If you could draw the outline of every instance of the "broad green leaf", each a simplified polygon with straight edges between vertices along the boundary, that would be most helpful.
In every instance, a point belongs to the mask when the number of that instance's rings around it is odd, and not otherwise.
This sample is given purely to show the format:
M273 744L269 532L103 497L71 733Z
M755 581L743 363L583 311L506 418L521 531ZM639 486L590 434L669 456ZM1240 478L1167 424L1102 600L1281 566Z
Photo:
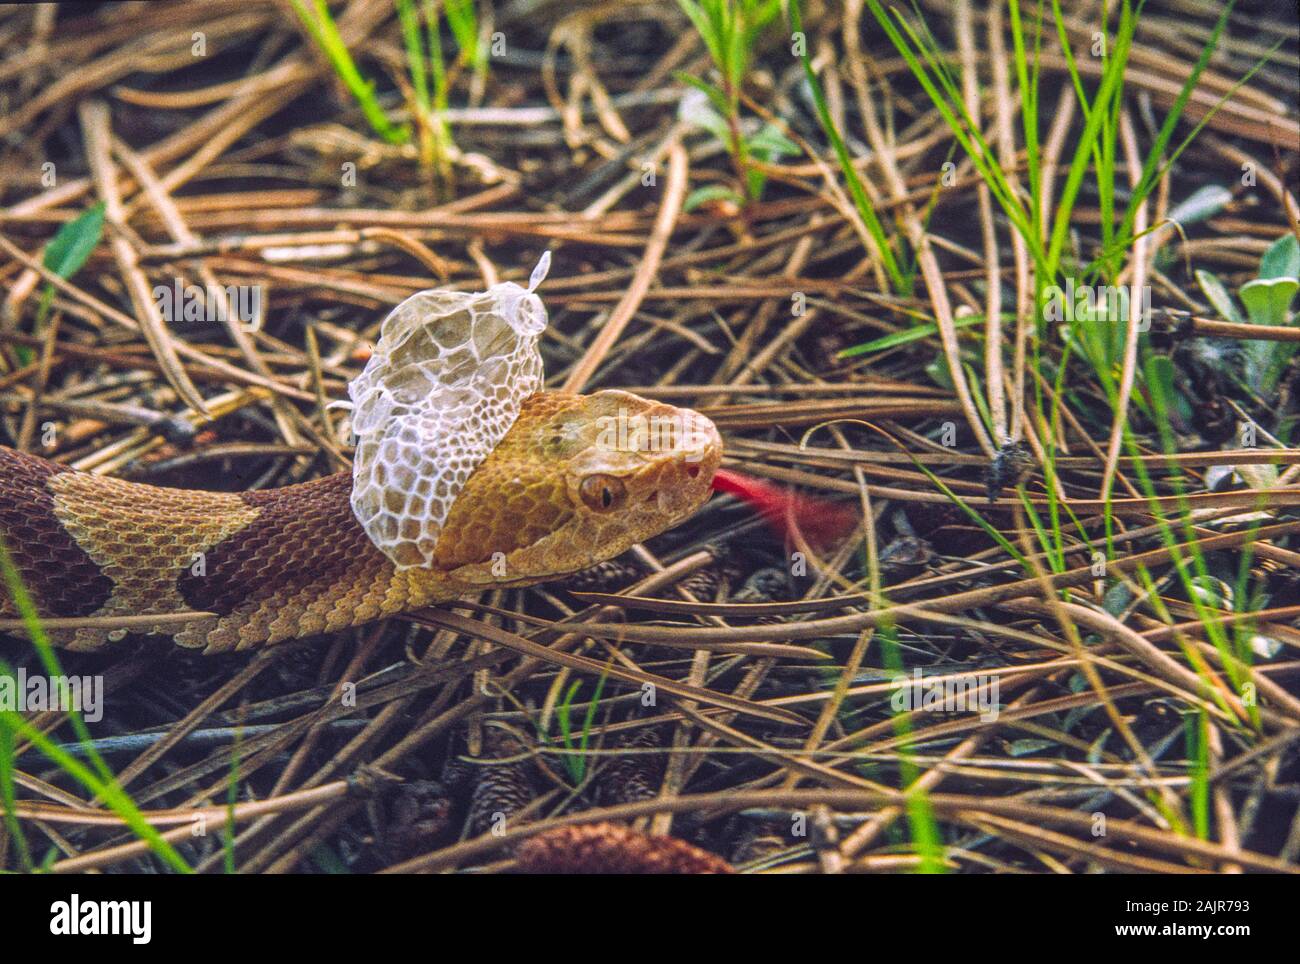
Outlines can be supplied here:
M1261 260L1258 278L1265 279L1285 278L1300 279L1300 244L1294 234L1287 234L1276 241L1267 249Z
M725 98L717 88L700 79L683 74L677 74L678 79L694 88L684 94L678 108L678 119L690 123L711 133L725 145L730 142L730 130L722 114L727 110Z
M1220 185L1205 185L1194 192L1186 199L1174 207L1168 214L1170 220L1186 225L1204 221L1218 214L1232 199L1232 193Z
M43 263L46 268L65 279L72 277L86 262L102 238L105 205L101 202L91 207L73 220L63 225L46 247Z
M1134 598L1132 592L1124 582L1117 582L1107 589L1104 594L1102 604L1106 612L1113 616L1120 616L1129 606Z
M1194 272L1200 288L1213 307L1224 320L1236 323L1243 323L1244 321L1231 296L1222 282L1217 276L1210 272L1198 269Z
M724 185L718 184L706 185L691 192L685 200L683 206L683 211L687 213L710 201L717 200L730 200L740 205L744 205L744 199L734 190Z
M1242 286L1239 293L1242 302L1245 306L1251 323L1263 325L1274 325L1278 326L1287 324L1289 306L1300 286L1300 282L1291 277L1274 277L1267 279L1257 279Z
M748 139L748 145L752 153L763 160L769 162L777 160L783 156L797 156L800 152L799 147L795 144L775 125L767 123L758 132Z

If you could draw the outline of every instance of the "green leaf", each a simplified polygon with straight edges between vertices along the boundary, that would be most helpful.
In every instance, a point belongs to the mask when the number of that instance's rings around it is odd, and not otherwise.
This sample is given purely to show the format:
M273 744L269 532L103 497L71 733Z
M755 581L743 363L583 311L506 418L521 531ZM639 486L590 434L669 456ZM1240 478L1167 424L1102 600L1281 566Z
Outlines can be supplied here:
M846 359L880 351L921 340L937 334L939 328L933 323L926 323L915 327L883 336L877 339L842 350L837 355L837 359ZM983 322L985 316L981 313L954 319L954 327L959 329L972 326ZM1012 315L1004 314L1003 320L1012 319Z
M476 13L473 0L448 0L444 5L444 11L458 46L469 63L474 63L478 55L478 29Z
M698 78L683 74L677 74L678 79L694 88L697 93L689 91L683 96L678 108L678 117L681 121L692 124L711 133L725 145L729 143L730 131L723 115L728 109L724 95L714 86Z
M1090 705L1078 706L1066 713L1062 721L1061 726L1062 731L1068 733L1094 711L1098 709L1097 705Z
M784 156L797 156L800 152L800 148L788 138L784 134L777 126L767 123L755 134L747 140L748 146L754 155L767 162L773 162Z
M1133 594L1127 585L1122 582L1117 582L1107 589L1104 594L1102 604L1106 612L1113 616L1120 616L1129 606L1133 599Z
M740 205L744 205L744 199L734 190L724 185L718 184L710 184L697 189L689 194L683 205L683 212L688 213L709 201L718 200L730 200Z
M1245 306L1251 323L1263 325L1287 325L1290 304L1300 286L1300 281L1289 277L1273 277L1268 279L1257 279L1242 286L1239 293L1242 302Z
M799 55L806 83L813 100L819 122L832 146L856 209L865 227L873 240L895 293L911 295L911 280L903 275L878 215L871 203L858 171L854 166L843 138L836 127L819 81L806 51ZM792 32L803 33L802 17L799 0L790 0L787 12ZM883 19L883 14L875 0L868 0L877 14Z
M721 63L722 54L719 44L719 39L708 18L699 5L695 0L678 0L678 4L690 19L703 39L715 63Z
M1276 241L1267 249L1261 261L1258 277L1263 280L1282 278L1300 279L1300 244L1294 234L1287 234Z
M1169 219L1184 225L1200 222L1216 215L1232 200L1232 193L1220 185L1207 185L1202 187L1172 209L1168 215Z
M926 372L936 384L950 391L954 389L954 385L949 365L945 356L939 355L924 368Z
M1244 321L1231 296L1222 282L1217 276L1210 272L1198 269L1195 273L1200 288L1213 307L1224 320L1236 323L1243 323Z
M65 279L72 277L87 261L102 238L105 205L101 202L89 208L75 219L63 225L46 247L43 263L46 268Z

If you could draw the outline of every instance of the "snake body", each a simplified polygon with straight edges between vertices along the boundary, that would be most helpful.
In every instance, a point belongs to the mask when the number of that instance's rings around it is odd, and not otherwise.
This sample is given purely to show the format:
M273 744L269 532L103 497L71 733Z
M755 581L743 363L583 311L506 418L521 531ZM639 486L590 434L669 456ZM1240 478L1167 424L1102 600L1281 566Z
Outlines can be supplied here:
M712 424L697 414L614 390L586 395L540 392L528 396L509 431L474 470L451 504L429 565L400 566L377 548L350 507L353 478L348 472L278 489L230 493L162 488L84 472L0 446L0 536L42 618L85 621L85 625L57 623L49 633L54 643L76 650L96 650L127 635L126 629L94 625L122 617L210 614L130 626L131 633L171 635L179 645L222 653L342 629L497 586L522 586L565 575L614 556L687 518L706 500L722 448ZM611 445L609 427L627 423L692 426L688 444L647 444ZM18 609L7 593L0 592L0 615L12 618Z

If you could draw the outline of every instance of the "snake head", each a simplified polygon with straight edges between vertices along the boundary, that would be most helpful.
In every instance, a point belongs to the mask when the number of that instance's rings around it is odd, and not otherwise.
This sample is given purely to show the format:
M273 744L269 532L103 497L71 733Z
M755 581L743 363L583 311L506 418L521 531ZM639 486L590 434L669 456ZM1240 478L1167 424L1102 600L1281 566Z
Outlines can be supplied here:
M711 481L722 456L722 444L713 423L697 413L620 391L603 391L587 396L539 392L526 400L513 427L470 477L449 512L434 553L434 565L454 582L476 589L491 584L523 584L574 572L615 556L687 519L709 498Z
M363 372L349 384L352 430L358 439L349 504L371 542L411 580L431 571L438 582L467 587L533 582L572 572L609 558L683 520L707 499L722 449L714 425L697 413L612 390L585 396L543 392L542 361L537 342L547 324L546 308L535 291L549 267L549 253L538 263L527 288L507 281L478 294L430 289L401 302L382 323L379 340Z

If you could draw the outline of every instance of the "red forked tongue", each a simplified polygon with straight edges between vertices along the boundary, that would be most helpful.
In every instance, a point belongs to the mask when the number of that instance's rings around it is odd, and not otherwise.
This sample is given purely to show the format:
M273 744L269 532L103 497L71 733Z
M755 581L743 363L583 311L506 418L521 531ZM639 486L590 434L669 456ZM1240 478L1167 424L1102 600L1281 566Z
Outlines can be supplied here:
M754 507L778 535L785 539L792 539L792 529L797 529L803 539L813 546L824 545L853 531L859 524L857 515L846 506L821 499L799 495L791 490L768 481L719 468L713 477L712 488L717 491L734 495Z

